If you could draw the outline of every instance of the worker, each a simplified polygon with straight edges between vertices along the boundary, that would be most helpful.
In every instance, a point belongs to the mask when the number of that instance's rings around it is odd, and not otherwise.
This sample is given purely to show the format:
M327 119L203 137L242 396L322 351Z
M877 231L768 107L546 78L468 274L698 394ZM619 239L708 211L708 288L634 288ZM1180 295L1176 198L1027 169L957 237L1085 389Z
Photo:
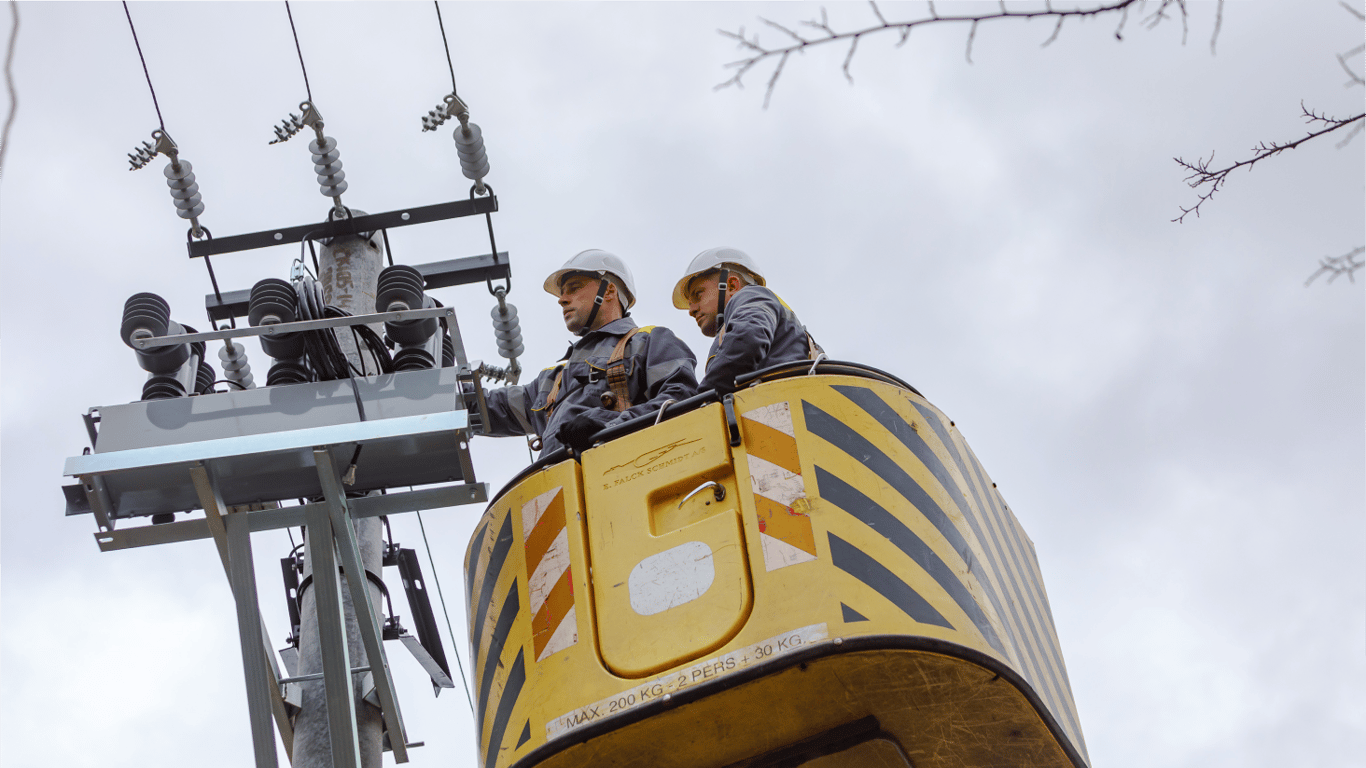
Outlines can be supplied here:
M681 401L697 393L695 354L667 328L655 326L638 327L628 315L637 295L631 273L620 257L600 249L580 252L546 278L543 288L558 299L567 329L579 336L559 362L543 370L532 383L490 391L486 397L489 435L538 435L542 457L564 446L580 451L590 448L594 438L602 429L642 415L654 415L668 400Z
M736 377L781 363L816 358L822 353L793 311L769 288L758 266L750 256L736 248L716 247L696 255L674 289L672 298L674 307L687 310L705 336L714 338L706 361L705 374L699 386L700 391L714 390L723 395L736 391Z

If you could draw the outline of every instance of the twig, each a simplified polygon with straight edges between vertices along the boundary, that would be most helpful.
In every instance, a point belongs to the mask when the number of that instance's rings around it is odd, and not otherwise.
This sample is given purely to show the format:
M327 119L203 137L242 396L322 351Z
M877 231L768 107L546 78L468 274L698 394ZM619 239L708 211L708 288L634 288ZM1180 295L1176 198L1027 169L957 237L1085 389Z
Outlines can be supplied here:
M1173 222L1181 223L1188 214L1194 213L1199 217L1199 208L1225 184L1230 173L1241 167L1250 167L1260 161L1297 147L1310 140L1356 123L1356 127L1350 137L1360 130L1361 121L1366 118L1366 112L1352 117L1340 119L1321 115L1305 107L1302 102L1302 115L1308 124L1322 123L1328 126L1288 143L1262 142L1252 150L1254 156L1220 169L1209 170L1214 158L1213 152L1208 160L1199 159L1190 162L1178 157L1173 160L1191 173L1184 179L1192 189L1196 189L1199 195L1197 203L1190 208L1180 207L1182 212ZM1203 186L1206 190L1200 191Z
M5 62L5 77L10 99L10 109L3 128L3 133L0 133L0 174L3 174L4 158L9 145L9 134L17 112L17 94L14 84L11 67L17 40L17 34L19 27L19 17L15 0L10 0L10 5L13 21Z
M1320 267L1305 282L1306 288L1318 277L1325 274L1329 275L1327 282L1330 283L1339 277L1346 275L1349 281L1354 283L1354 276L1356 272L1366 266L1366 262L1356 259L1366 251L1366 246L1359 246L1348 253L1338 257L1326 257L1320 260Z
M806 48L838 41L848 41L850 46L842 69L846 77L851 80L850 67L860 40L867 35L894 30L899 36L897 47L905 44L913 27L941 23L968 23L971 27L967 41L966 56L969 63L978 24L1005 19L1026 20L1037 18L1055 18L1059 20L1045 46L1057 38L1064 19L1093 17L1120 11L1126 20L1129 7L1143 0L1111 0L1089 8L1055 9L1047 2L1043 9L1011 10L1001 1L999 11L956 15L940 15L931 0L928 4L928 16L908 21L889 21L875 1L870 1L871 10L877 22L871 26L842 32L831 27L825 7L821 9L819 20L802 21L799 25L818 31L822 36L809 39L791 28L762 17L760 21L782 34L790 42L771 47L762 43L758 35L747 38L743 26L737 31L718 30L719 34L736 41L744 57L723 65L735 72L730 78L716 86L717 90L733 86L743 88L743 77L761 62L776 60L774 72L769 79L765 95L765 107L769 103L787 58L794 52L804 52ZM1145 22L1149 28L1168 18L1167 9L1176 8L1181 16L1184 30L1187 16L1186 0L1161 0L1158 8Z

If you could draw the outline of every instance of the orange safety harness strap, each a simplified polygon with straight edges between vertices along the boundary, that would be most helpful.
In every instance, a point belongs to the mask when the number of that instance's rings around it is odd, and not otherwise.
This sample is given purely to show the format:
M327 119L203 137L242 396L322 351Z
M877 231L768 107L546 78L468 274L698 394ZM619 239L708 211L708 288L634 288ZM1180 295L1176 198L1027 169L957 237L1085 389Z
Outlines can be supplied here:
M624 363L626 346L629 341L640 329L634 327L622 337L616 346L607 364L606 373L609 388L615 397L615 401L611 407L620 413L631 407L626 367Z
M615 401L611 408L619 412L631 408L627 375L624 364L625 352L628 341L641 329L633 328L620 339L608 361L606 372L609 389L613 394ZM551 390L548 395L545 407L548 415L553 409L561 387L567 362L557 372Z

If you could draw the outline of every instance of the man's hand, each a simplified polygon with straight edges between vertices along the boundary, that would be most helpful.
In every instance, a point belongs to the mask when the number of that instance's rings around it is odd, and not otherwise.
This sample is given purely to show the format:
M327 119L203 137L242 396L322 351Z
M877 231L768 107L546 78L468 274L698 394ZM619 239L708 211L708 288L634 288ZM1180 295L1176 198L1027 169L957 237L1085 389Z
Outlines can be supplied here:
M583 412L561 426L556 433L556 437L560 442L576 451L581 452L591 447L595 436L602 431L607 423L616 418L618 413L604 409L596 408Z

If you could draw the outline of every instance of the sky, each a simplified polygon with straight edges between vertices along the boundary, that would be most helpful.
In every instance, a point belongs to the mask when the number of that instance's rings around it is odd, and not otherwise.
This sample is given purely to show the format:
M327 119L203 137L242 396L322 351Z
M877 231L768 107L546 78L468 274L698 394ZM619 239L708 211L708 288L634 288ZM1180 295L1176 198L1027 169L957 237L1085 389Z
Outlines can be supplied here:
M576 252L601 247L628 259L638 285L637 323L669 325L699 354L708 343L668 296L692 255L719 244L745 249L832 357L862 362L906 378L957 423L1035 544L1093 765L1107 767L1359 766L1366 733L1366 517L1363 512L1366 339L1362 281L1304 284L1320 258L1344 254L1366 241L1366 139L1320 139L1234 175L1197 218L1170 222L1196 199L1172 157L1242 159L1257 142L1302 136L1301 104L1346 117L1364 102L1335 57L1362 42L1362 24L1335 2L1228 2L1213 54L1214 4L1193 2L1185 45L1179 17L1147 29L1136 18L1071 22L1047 48L1050 22L983 24L966 62L966 27L920 28L898 49L894 35L865 37L845 79L845 48L814 48L789 62L764 110L765 67L750 73L744 89L715 89L739 54L718 28L781 39L759 16L789 25L819 16L820 5L775 3L442 3L459 90L486 137L499 250L509 251L530 370L558 360L569 337L540 280ZM80 413L137 399L144 374L116 336L124 299L141 290L165 296L176 320L203 325L204 265L190 259L159 168L128 172L126 156L158 123L122 8L108 3L22 3L13 74L19 104L0 180L0 382L0 762L7 766L245 766L252 752L232 600L211 542L99 553L91 517L64 517L62 462L88 444ZM306 97L283 3L135 3L131 10L167 129L197 173L208 227L217 237L321 221L326 213L303 139L268 147L273 127ZM292 7L313 96L346 166L349 205L374 213L467 197L449 129L422 134L419 121L451 88L432 4L299 3ZM433 699L419 667L390 648L417 767L473 763L472 720L461 688ZM465 655L461 564L479 507L424 513L429 561L415 515L394 518L395 538L433 568ZM415 264L488 252L483 222L470 218L391 231L395 260ZM263 611L277 645L288 634L277 562L291 547L283 532L253 536ZM496 359L486 290L471 285L435 293L457 309L471 358ZM224 290L286 275L297 250L285 247L218 257L213 264ZM496 490L527 462L519 439L475 441L477 476ZM831 4L830 24L844 30L873 22L867 4ZM890 20L923 17L923 2L879 6ZM252 365L262 380L269 361L253 346ZM9 7L0 12L0 40L11 31Z

